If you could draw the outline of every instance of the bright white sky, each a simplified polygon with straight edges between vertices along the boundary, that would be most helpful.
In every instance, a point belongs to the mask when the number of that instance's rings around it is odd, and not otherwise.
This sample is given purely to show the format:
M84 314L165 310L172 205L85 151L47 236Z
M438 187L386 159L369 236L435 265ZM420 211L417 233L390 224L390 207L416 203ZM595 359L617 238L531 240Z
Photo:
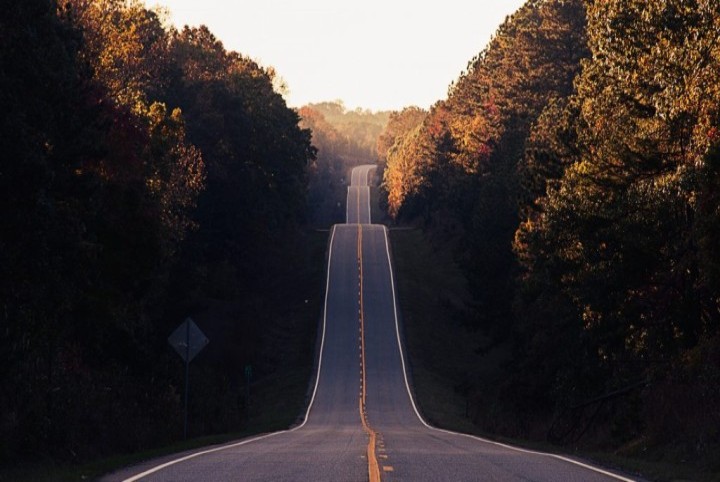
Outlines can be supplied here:
M396 110L411 105L427 108L436 101L446 97L448 85L466 68L468 61L483 49L506 16L516 11L526 0L178 0L146 0L147 4L167 7L176 26L206 24L227 49L237 51L258 61L265 66L273 66L289 87L288 104L297 108L307 103L341 99L350 110L359 107L375 110Z

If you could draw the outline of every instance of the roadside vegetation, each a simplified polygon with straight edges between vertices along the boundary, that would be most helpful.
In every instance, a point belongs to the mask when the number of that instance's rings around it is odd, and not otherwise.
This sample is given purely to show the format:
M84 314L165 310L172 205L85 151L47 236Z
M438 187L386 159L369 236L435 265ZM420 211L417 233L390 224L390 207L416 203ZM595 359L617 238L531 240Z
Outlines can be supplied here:
M489 338L473 327L470 314L473 308L467 287L467 281L461 269L448 254L437 250L427 234L418 228L400 226L390 228L390 237L398 294L398 301L405 344L409 360L412 388L420 411L426 421L436 427L476 435L526 448L554 453L573 454L604 466L658 481L717 481L718 473L709 465L672 461L673 454L664 452L618 453L607 447L594 447L590 444L558 445L550 443L541 432L536 437L506 436L498 429L504 422L504 409L498 406L500 389L506 381L511 354L510 346L506 344L483 350L477 348L487 346ZM481 397L471 390L477 386L486 387Z
M691 478L710 479L720 473L720 374L719 177L720 80L720 6L717 2L624 0L530 0L503 24L485 50L472 60L444 98L423 114L414 108L394 113L377 147L383 155L383 204L398 225L421 228L434 253L450 253L466 281L467 301L462 317L469 333L457 332L459 348L472 336L475 350L457 361L473 360L463 381L449 369L443 376L467 393L468 413L481 432L504 437L547 442L567 450L595 451L676 468L656 476L669 479L687 470ZM418 337L434 343L423 331L434 331L440 343L457 314L452 303L442 299ZM400 231L394 234L399 269L417 270L422 260L402 261L420 240ZM431 294L420 291L400 296L425 303ZM417 363L442 365L422 349ZM489 385L482 372L496 366L501 370ZM498 366L491 354L504 353ZM407 337L412 340L412 310ZM400 270L398 283L408 282Z
M184 366L166 338L189 315L211 341L190 365L189 439L220 434L245 434L288 427L302 411L312 370L317 323L320 315L326 235L307 228L308 167L316 159L310 131L299 127L300 118L276 90L274 71L224 47L206 27L169 29L162 14L135 0L28 0L6 7L0 22L0 88L1 215L0 352L3 357L0 390L0 480L40 479L46 467L51 481L65 471L85 471L86 463L174 444L183 437ZM244 368L252 367L249 406Z

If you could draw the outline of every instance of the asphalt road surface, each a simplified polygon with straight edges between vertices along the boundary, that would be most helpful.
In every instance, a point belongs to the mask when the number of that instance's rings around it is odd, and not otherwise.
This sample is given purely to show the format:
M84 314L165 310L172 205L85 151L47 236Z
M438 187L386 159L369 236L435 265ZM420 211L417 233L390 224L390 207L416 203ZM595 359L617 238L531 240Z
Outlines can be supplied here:
M396 311L395 289L385 226L371 224L368 179L374 166L360 166L353 170L347 198L347 224L337 225L332 230L318 374L311 403L303 423L293 429L218 447L175 455L123 470L105 477L106 481L352 481L589 481L634 480L570 458L529 451L430 427L421 418L410 395Z

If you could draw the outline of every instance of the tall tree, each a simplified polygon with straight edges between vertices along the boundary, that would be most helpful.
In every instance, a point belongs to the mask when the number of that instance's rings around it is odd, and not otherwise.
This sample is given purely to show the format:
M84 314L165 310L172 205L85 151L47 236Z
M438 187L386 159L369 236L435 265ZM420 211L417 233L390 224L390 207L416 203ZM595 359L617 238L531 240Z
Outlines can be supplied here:
M42 453L52 457L81 459L110 452L129 451L171 439L181 406L166 344L167 333L193 302L214 294L204 274L223 270L217 266L227 262L235 272L225 285L236 294L282 263L281 233L292 232L304 218L305 168L313 153L308 132L299 129L297 116L273 89L273 72L223 48L205 28L179 33L164 28L158 14L131 0L70 0L59 6L52 0L31 0L18 5L3 5L8 13L0 19L0 102L2 127L0 181L4 194L0 207L4 222L0 246L4 275L0 283L0 351L5 356L0 391L0 458L5 462ZM226 411L205 410L197 427L236 429L242 423L226 375L237 370L237 358L225 353L222 363L205 368L204 376L219 388L202 399L207 407L231 406ZM206 122L214 131L203 130Z
M512 317L515 264L512 244L519 217L518 199L523 183L519 169L531 127L547 105L569 95L582 58L587 57L584 2L579 1L529 1L504 23L486 49L471 61L466 72L451 87L448 98L434 107L417 132L412 132L411 146L389 152L386 183L391 211L407 218L421 217L428 226L441 232L466 267L480 306L478 313L479 323L489 329L511 326L505 322ZM393 172L396 166L402 166L403 176ZM404 141L397 141L395 146L402 146Z
M703 242L716 213L697 201L709 194L708 187L717 181L714 172L714 127L718 121L718 88L709 79L718 77L718 6L708 2L646 2L620 0L594 3L589 9L588 39L593 54L576 82L577 94L570 100L555 128L538 126L535 148L527 153L529 171L546 180L546 191L537 183L535 193L541 193L517 233L516 250L524 268L523 283L533 294L521 304L526 341L538 327L538 313L544 313L547 320L543 326L553 332L582 330L580 348L586 355L580 367L597 366L595 382L588 384L578 369L558 393L565 398L573 391L584 397L627 385L639 379L651 380L661 386L684 371L687 357L712 357L720 320L717 309L718 284L704 267L715 265ZM660 414L669 409L659 401L677 389L666 387L646 391L644 413ZM713 405L718 395L717 387L691 383L682 389L697 394ZM657 421L644 420L658 434L667 419L666 412ZM674 428L679 439L704 435ZM636 412L630 418L641 428L641 414ZM539 355L528 358L528 365L538 361ZM554 307L546 301L561 299ZM546 382L555 385L550 372ZM706 371L701 377L715 377Z

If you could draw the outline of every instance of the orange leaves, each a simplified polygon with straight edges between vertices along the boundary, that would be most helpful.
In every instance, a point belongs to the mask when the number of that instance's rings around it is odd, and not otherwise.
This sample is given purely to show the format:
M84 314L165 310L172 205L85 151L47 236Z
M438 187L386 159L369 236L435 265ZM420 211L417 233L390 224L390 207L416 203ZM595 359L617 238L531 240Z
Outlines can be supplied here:
M81 57L92 67L94 79L106 89L109 95L116 103L127 106L134 111L141 112L147 103L147 93L151 90L160 88L163 81L161 75L167 66L167 54L168 36L162 25L158 14L145 8L142 4L136 1L104 0L69 0L67 5L71 12L72 21L77 22L83 31L84 41Z
M482 165L488 161L493 151L493 146L498 142L501 131L499 111L492 100L488 100L481 108L469 115L459 115L454 117L450 125L450 129L457 148L457 153L453 160L466 174L474 174L482 170Z
M529 2L503 24L487 48L471 61L468 68L452 86L447 99L434 105L417 132L403 137L387 150L388 170L397 170L387 174L385 184L391 199L400 204L390 206L397 213L409 195L424 190L432 198L473 199L473 193L459 194L466 185L473 185L475 179L493 176L500 185L509 187L515 184L513 176L531 126L551 98L565 96L571 91L573 79L580 67L580 59L586 56L584 3L580 1ZM438 186L428 185L431 178Z
M387 156L389 151L397 141L420 124L427 117L427 112L421 108L415 107L407 107L401 111L391 113L388 123L378 139L377 144L377 153L383 160Z

